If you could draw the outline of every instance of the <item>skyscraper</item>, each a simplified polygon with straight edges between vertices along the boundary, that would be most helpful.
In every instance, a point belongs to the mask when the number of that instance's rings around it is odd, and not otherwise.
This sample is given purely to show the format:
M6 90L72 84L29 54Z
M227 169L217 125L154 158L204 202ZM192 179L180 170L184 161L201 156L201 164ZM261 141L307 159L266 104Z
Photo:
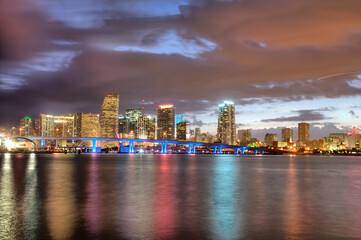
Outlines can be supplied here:
M41 136L44 137L74 137L74 116L71 114L67 114L64 116L57 116L44 114L40 114L40 122ZM59 146L66 146L67 141L65 140L63 141L58 141ZM46 141L46 143L49 143L53 141L51 141ZM44 142L45 141L42 141L42 146Z
M144 116L138 117L136 124L136 134L137 138L142 139L154 139L155 137L155 118L150 116L142 115Z
M162 140L174 140L175 136L175 109L173 105L159 105L158 109L157 110L157 139Z
M309 125L310 127L309 123L298 123L298 141L300 146L307 146L308 143L310 139Z
M238 138L240 145L245 146L251 142L252 134L251 135L252 130L250 129L242 129L238 130Z
M79 137L83 136L81 134L82 125L81 127L82 119L82 114L84 113L80 112L76 112L78 113L74 114L74 135L75 137Z
M236 141L236 137L235 116L235 110L234 103L230 101L224 101L224 103L220 104L219 105L219 116L218 120L217 137L219 141L223 144L235 145Z
M201 135L201 129L199 128L195 128L195 136L197 136Z
M188 122L181 122L177 124L177 140L182 141L187 141L191 140L190 131L190 123Z
M90 114L82 114L81 121L81 137L99 137L100 135L100 127L99 114L94 114L88 113ZM90 141L83 141L83 143L87 146L92 146L92 142Z
M119 116L118 118L119 110L119 95L117 94L107 94L104 99L101 109L100 124L100 133L101 137L106 138L115 138L116 136L115 131L119 130L118 129L118 124ZM110 147L118 145L118 143L116 142L104 142L103 144L102 142L102 147Z
M290 128L283 128L282 131L282 142L287 142L292 143L293 141L293 130Z
M136 127L137 119L142 116L142 109L138 108L136 109L127 109L126 112L126 117L129 118L129 132L133 132L134 136L136 136Z
M32 124L33 126L32 119L30 117L26 116L25 117L21 119L20 123L20 127L19 132L20 132L20 136L25 137L33 136L32 135Z
M118 131L120 137L123 138L128 138L128 135L130 131L130 119L127 117L120 116L119 118L119 122Z

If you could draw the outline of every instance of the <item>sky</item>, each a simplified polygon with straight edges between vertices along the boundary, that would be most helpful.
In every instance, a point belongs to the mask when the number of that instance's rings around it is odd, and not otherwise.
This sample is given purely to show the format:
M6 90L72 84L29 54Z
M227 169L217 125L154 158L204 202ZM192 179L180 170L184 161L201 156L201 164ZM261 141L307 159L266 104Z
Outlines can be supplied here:
M216 133L218 104L226 100L235 101L237 129L253 128L253 136L263 139L264 133L280 133L282 127L292 127L297 132L297 123L302 121L311 123L311 139L319 139L331 132L350 132L354 125L361 131L361 0L312 0L297 1L275 0L245 0L241 1L223 0L51 0L6 0L0 2L0 125L16 125L25 114L36 118L40 113L57 114L80 112L99 113L104 96L108 93L120 94L120 113L124 114L125 109L141 107L143 98L145 102L145 113L154 115L158 104L174 104L178 112L195 127L201 127L202 132Z

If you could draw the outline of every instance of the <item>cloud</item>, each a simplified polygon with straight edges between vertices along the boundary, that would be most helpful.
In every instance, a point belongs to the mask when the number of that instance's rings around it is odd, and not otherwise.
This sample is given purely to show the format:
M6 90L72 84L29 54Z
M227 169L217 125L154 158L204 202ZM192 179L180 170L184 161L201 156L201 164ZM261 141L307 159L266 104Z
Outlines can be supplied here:
M348 112L350 113L349 114L355 118L359 118L359 116L355 114L356 113L352 110Z
M297 116L285 117L276 118L270 119L263 119L262 122L292 122L297 121L295 122L306 121L317 121L329 119L330 118L327 118L322 114L317 111L325 111L321 109L322 110L303 110L295 111L299 114Z

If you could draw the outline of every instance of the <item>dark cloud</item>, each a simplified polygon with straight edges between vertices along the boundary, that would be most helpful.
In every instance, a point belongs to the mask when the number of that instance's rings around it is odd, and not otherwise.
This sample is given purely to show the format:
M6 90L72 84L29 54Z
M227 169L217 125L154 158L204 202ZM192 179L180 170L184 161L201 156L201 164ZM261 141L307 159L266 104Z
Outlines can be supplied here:
M297 116L285 117L276 118L270 119L263 119L262 122L292 122L297 121L295 122L306 121L317 121L329 119L330 118L327 118L322 114L318 111L325 111L323 110L298 110L300 111L295 111L299 114Z

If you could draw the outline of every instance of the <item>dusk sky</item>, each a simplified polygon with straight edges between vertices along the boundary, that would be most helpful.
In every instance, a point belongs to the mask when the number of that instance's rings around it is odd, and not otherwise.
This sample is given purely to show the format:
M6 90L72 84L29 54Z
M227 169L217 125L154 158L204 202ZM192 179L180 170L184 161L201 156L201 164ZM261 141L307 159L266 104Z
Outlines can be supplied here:
M237 129L252 128L255 136L262 139L266 132L280 133L282 127L296 127L299 121L311 122L311 139L318 139L332 132L350 132L354 125L361 132L361 0L314 0L310 1L260 0L227 1L199 0L51 0L6 0L0 2L0 125L17 125L21 117L29 115L35 118L41 113L56 114L83 112L100 113L101 104L106 93L120 94L120 113L125 113L125 109L141 107L143 98L145 102L145 112L153 116L159 104L167 103L175 104L177 112L184 114L184 118L192 123L192 128L200 126L203 132L216 133L218 104L225 100L235 101Z

